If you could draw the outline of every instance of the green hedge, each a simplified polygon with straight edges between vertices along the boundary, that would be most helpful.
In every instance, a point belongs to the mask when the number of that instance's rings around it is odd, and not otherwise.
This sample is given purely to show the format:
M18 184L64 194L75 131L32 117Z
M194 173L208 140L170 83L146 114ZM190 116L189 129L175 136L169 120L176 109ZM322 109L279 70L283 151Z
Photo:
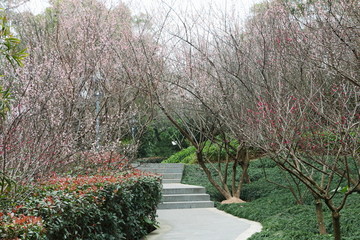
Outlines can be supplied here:
M184 149L174 154L167 159L162 162L164 163L179 163L192 164L197 163L196 154L196 148L192 146L189 147ZM216 161L220 160L218 158L222 160L226 159L226 157L227 153L225 149L220 149L219 145L213 144L212 144L208 141L205 145L203 152L204 156L211 161ZM237 146L237 145L236 141L232 141L231 144L232 145L235 150ZM229 151L232 155L236 154L233 149Z
M0 225L0 239L52 239L56 240L67 239L102 239L106 240L117 239L140 239L156 227L156 208L161 198L161 186L160 179L155 176L148 176L137 173L133 173L118 177L110 176L98 176L67 178L55 178L39 187L28 199L10 211L0 214L1 221L5 223Z
M196 162L196 148L192 146L189 147L184 149L176 153L167 159L162 162L164 163L180 163L191 164Z

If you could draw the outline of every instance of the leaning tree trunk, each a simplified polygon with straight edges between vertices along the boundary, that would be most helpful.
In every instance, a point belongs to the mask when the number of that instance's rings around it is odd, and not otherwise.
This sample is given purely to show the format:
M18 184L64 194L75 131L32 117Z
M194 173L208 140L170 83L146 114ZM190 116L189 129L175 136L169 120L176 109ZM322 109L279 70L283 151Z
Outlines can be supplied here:
M211 173L207 167L206 166L203 158L203 154L201 150L197 149L196 154L197 160L199 164L204 171L208 179L213 186L224 196L227 200L232 198L232 196L229 190L225 184L223 189L213 178L211 175Z
M248 149L244 146L238 147L236 159L233 166L233 192L235 197L240 199L240 194L242 187L244 183L250 183L250 178L248 174L248 170L250 162L249 154L248 153ZM235 182L236 168L237 165L240 165L242 169L242 174L238 183L236 190L235 189Z

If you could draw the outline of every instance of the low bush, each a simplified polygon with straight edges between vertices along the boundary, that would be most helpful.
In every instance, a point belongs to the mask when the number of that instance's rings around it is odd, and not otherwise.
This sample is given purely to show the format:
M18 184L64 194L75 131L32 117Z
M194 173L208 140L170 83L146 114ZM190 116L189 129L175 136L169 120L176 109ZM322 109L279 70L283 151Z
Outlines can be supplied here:
M78 239L139 239L152 230L156 224L156 208L161 198L161 186L160 179L156 176L147 175L137 171L132 171L116 176L105 176L101 175L70 177L54 177L49 180L41 182L35 189L31 195L19 205L10 211L0 213L2 223L0 227L0 239L7 239Z
M196 161L196 148L192 146L189 147L178 152L174 154L167 159L162 162L164 163L184 163L188 164L189 163L195 163Z
M174 154L164 161L162 162L165 163L179 163L192 164L197 163L196 154L196 148L192 146L189 147L184 149ZM211 144L208 140L205 145L203 152L205 158L211 161L218 161L220 158L220 161L225 160L226 158L227 153L225 149L221 149L218 145L214 144ZM234 149L236 149L237 145L236 141L231 141L231 145L235 148L230 150L230 154L235 155Z

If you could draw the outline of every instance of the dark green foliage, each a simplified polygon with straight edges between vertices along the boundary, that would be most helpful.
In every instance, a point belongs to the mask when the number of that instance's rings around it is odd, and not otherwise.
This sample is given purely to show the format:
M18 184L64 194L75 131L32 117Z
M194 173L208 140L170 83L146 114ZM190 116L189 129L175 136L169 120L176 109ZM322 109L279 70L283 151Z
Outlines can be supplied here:
M241 198L247 201L247 203L222 205L216 202L216 205L219 209L236 216L260 222L263 226L263 231L252 236L250 240L287 240L291 239L298 240L329 240L334 238L331 234L322 236L318 234L318 230L316 218L314 201L308 191L304 196L304 204L298 205L289 190L278 186L267 181L268 180L274 182L285 184L285 175L276 166L272 161L264 159L251 161L249 172L252 183L244 185L241 194ZM358 226L360 225L360 194L351 194L345 207L341 212L341 219L343 239L348 240L360 239L360 230ZM221 201L222 199L213 187L209 184L205 175L199 166L195 165L186 165L183 178L183 183L206 186L208 192L211 196L212 200ZM332 228L331 213L324 204L325 222L328 232L332 233ZM267 179L263 176L266 171Z
M191 164L196 162L196 148L192 146L189 147L178 152L173 155L164 161L162 162L165 163L189 163Z
M115 184L104 187L104 189L85 199L81 200L74 199L62 201L61 206L63 213L57 216L52 214L48 215L44 214L43 216L46 222L47 235L49 239L74 239L74 237L81 239L139 239L148 233L155 223L155 219L156 207L160 200L161 187L157 181L149 177L144 177L121 185ZM101 205L95 203L94 198L98 201L102 201Z
M125 179L120 182L75 186L71 184L68 188L54 187L51 185L34 190L32 195L22 202L18 214L22 214L41 217L44 224L46 237L43 233L41 237L32 239L47 239L51 240L72 239L116 240L121 239L133 240L140 239L155 228L156 224L156 208L161 198L161 184L158 177L150 176L138 176Z
M144 135L141 139L138 153L138 157L140 158L159 157L166 158L177 152L182 148L187 146L178 130L172 126L164 122L155 123L149 127Z
M196 148L192 146L189 147L178 152L171 156L163 162L166 163L179 163L192 164L197 162L196 155ZM211 144L210 142L206 142L203 152L204 157L208 160L215 162L219 160L221 161L225 161L227 153L225 149L223 147L221 150L219 146L215 144ZM237 146L237 144L234 140L231 144L234 147L230 151L231 156L236 154L234 150Z

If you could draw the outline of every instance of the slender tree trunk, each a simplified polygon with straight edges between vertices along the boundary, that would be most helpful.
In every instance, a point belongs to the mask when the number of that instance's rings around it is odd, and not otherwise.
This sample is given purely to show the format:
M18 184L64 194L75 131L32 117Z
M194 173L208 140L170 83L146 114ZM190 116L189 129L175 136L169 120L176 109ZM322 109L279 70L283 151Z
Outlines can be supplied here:
M315 204L317 220L318 224L319 232L321 235L326 234L327 234L326 230L326 226L325 225L322 204L322 200L319 198L315 196L314 195L315 200Z
M241 176L240 181L239 181L237 189L234 195L236 195L234 196L240 199L240 195L242 187L244 183L245 181L246 183L246 178L250 177L246 174L246 175L243 173L247 173L249 164L245 164L247 165L244 165L243 172Z
M249 164L249 160L247 159L239 164L241 165L243 171L242 173L244 180L244 182L248 184L251 183L250 177L248 173Z
M237 171L237 167L239 159L237 158L236 158L233 164L232 171L232 190L233 196L234 194L237 198L238 197L239 199L240 193L239 196L236 196L237 195L236 192L236 181Z
M250 161L249 154L248 155L248 150L244 147L243 147L239 150L237 158L239 159L239 165L241 166L242 170L242 172L243 182L248 183L250 183L250 178L248 174L248 169Z
M334 236L334 240L341 240L341 236L340 221L340 214L339 212L335 210L336 211L332 211L332 218L334 233L333 232Z
M235 197L240 199L240 195L242 187L244 183L249 183L250 181L248 173L249 162L250 160L248 152L248 149L244 146L239 150L238 154L237 159L234 164L234 166L237 166L239 161L242 168L242 172L237 188L235 192L233 190L233 194ZM236 169L235 167L233 174L235 175L236 173ZM235 179L233 181L235 184Z

